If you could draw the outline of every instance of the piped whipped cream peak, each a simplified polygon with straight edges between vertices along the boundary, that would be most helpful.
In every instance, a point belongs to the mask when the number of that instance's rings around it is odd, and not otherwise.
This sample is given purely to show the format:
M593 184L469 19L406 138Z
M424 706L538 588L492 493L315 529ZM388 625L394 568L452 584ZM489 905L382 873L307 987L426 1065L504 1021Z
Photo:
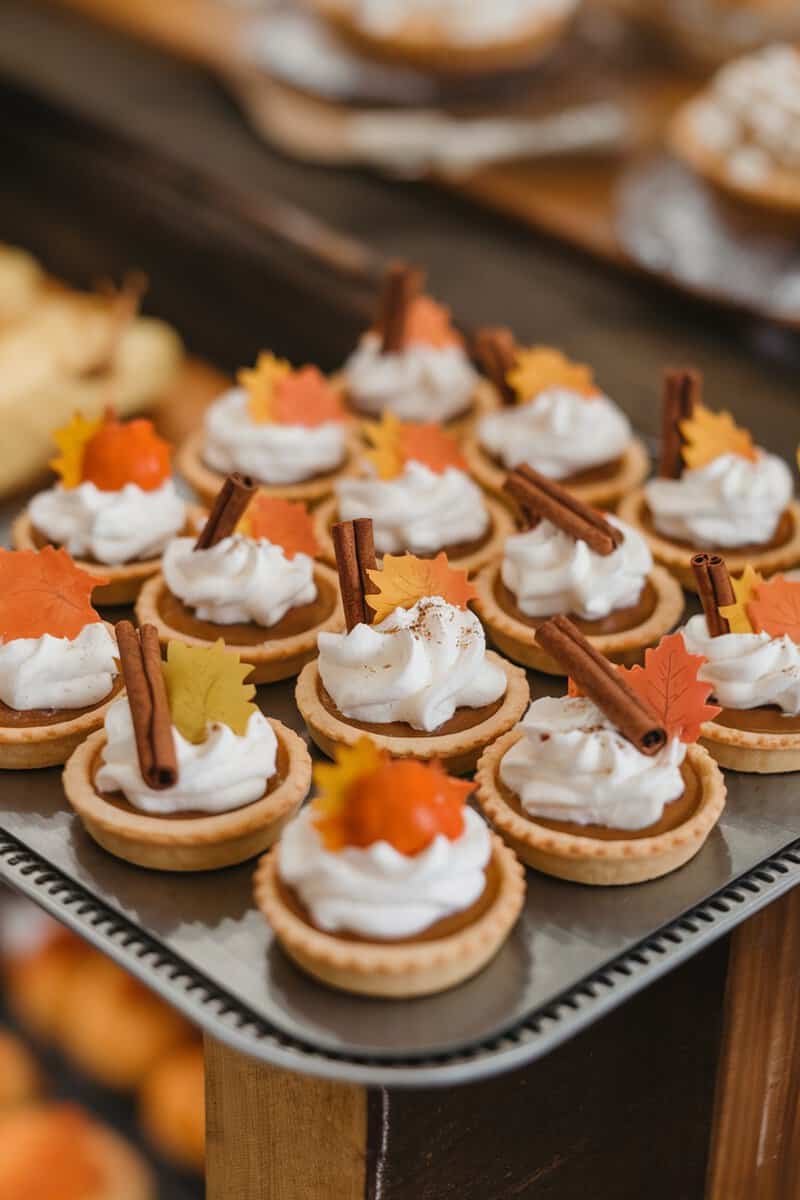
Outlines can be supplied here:
M532 817L630 831L645 829L661 820L665 806L682 795L685 787L680 768L685 756L685 745L675 736L654 755L645 755L621 734L589 698L581 697L546 698L533 701L519 727L522 737L504 754L499 771L502 783L517 796L525 813Z
M487 42L512 40L540 22L547 22L567 16L576 6L576 0L493 0L492 4L484 0L339 0L339 5L365 32L377 37L390 37L410 31L418 31L421 36L444 38L456 45L480 46Z
M744 633L734 632L711 637L705 616L698 615L691 618L682 631L687 650L693 654L703 655L707 660L701 668L699 677L711 685L715 700L724 708L744 710L773 705L789 716L800 715L800 646L786 634L776 637L765 631Z
M15 710L80 709L92 707L107 699L111 692L118 673L116 641L105 624L96 621L85 625L73 638L43 634L37 637L22 637L0 643L0 702Z
M110 493L118 492L131 483L146 492L159 490L170 478L170 449L168 444L157 435L150 419L140 418L121 423L111 412L102 417L86 419L81 413L76 413L68 425L55 432L54 439L60 453L50 464L59 476L63 489L73 489L86 482L94 484L98 490Z
M377 415L389 410L403 421L424 422L444 422L462 414L471 406L478 379L461 341L440 339L441 344L411 339L398 350L384 353L381 334L373 331L365 333L344 367L347 390L357 408L362 412Z

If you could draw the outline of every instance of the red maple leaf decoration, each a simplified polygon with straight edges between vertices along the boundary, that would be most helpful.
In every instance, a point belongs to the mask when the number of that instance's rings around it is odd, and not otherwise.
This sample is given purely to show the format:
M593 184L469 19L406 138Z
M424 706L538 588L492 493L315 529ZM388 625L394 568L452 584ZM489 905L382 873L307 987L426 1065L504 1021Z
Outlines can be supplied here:
M342 421L345 415L340 391L332 385L315 366L305 366L280 379L276 384L271 418L278 423L314 427L330 421Z
M620 668L628 684L656 713L664 726L669 737L677 737L686 744L696 741L703 723L712 719L721 711L719 707L706 702L712 690L711 685L698 679L698 671L707 660L701 655L692 655L687 651L682 634L676 633L663 637L657 647L646 650L644 667Z
M747 614L755 632L766 632L772 637L780 637L786 634L793 642L800 643L800 581L790 581L780 574L758 585L753 596L746 605Z
M248 536L255 539L263 538L282 548L287 558L294 558L296 554L303 553L313 558L319 553L319 546L314 531L313 524L304 504L266 495L260 491L249 504L243 523Z
M94 588L109 581L105 578L88 573L78 567L64 549L48 546L40 550L11 551L0 549L0 637L4 642L25 638L38 638L46 634L73 640L87 624L97 622L101 619L91 604L91 595Z

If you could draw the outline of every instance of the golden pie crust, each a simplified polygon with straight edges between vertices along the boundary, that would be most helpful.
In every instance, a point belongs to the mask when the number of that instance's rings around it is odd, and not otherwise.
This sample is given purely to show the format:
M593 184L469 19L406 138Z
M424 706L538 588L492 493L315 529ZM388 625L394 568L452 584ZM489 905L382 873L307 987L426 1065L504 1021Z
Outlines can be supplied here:
M477 592L474 607L495 647L514 661L547 674L563 676L565 672L558 662L541 648L536 639L536 629L508 613L497 600L495 587L502 568L502 561L488 564L477 576L474 582ZM645 649L654 645L677 625L684 611L684 597L680 586L665 569L655 566L648 579L655 593L655 608L646 619L628 629L602 635L590 635L588 639L598 651L615 663L628 666L643 662Z
M696 581L691 566L691 559L695 551L691 548L673 541L652 531L643 519L647 507L644 490L639 488L624 499L620 504L618 512L619 518L637 530L647 541L655 560L670 571L686 590L697 592ZM766 577L785 570L800 563L800 505L794 500L786 510L791 522L791 533L783 543L761 551L749 550L741 554L734 548L719 549L719 553L724 555L726 565L731 575L739 576L748 564Z
M333 988L370 996L404 998L427 995L448 989L478 973L495 955L508 936L521 911L525 895L524 870L513 854L494 833L492 837L492 860L498 875L498 888L492 903L475 921L449 935L440 938L391 944L372 941L352 941L315 929L291 910L283 897L279 883L279 845L261 859L254 878L254 897L286 954L305 971Z
M501 556L506 539L515 532L514 519L508 507L491 497L485 497L484 502L490 517L489 535L482 543L462 554L448 552L448 560L451 566L472 573ZM313 514L315 535L320 548L320 556L323 561L335 565L335 551L330 530L332 525L338 518L338 502L336 497L331 497L320 504Z
M336 480L355 471L357 457L362 449L360 440L354 430L346 437L346 452L344 462L337 469L291 484L278 485L255 480L260 490L273 497L314 505L331 494ZM227 476L206 465L202 454L206 432L201 427L186 438L176 452L175 459L176 469L207 505L213 504Z
M643 482L649 471L649 457L643 444L639 439L633 438L624 452L614 473L606 477L570 483L569 479L558 481L574 495L588 505L612 510L623 497ZM508 505L512 503L503 488L508 472L487 453L478 440L477 431L472 431L464 441L462 449L471 474L484 489Z
M124 687L113 688L107 699L88 711L47 725L17 726L0 726L0 769L11 770L35 769L63 765L82 742L103 726L106 714L112 703L124 693Z
M247 682L262 684L294 677L317 653L317 637L320 632L340 632L344 627L344 617L338 587L338 577L330 568L317 562L314 568L315 579L324 579L336 599L332 612L326 617L300 633L287 637L270 639L268 627L264 629L264 641L256 644L232 645L242 661L254 666ZM168 590L163 575L158 574L144 586L136 604L136 617L140 625L148 623L156 625L162 647L173 640L189 645L207 647L213 644L212 640L195 636L169 625L162 616L159 599ZM225 638L225 625L218 625L219 637Z
M169 817L148 815L114 803L97 791L94 782L94 770L106 740L105 730L99 731L78 747L65 767L63 780L66 796L90 836L108 852L121 859L149 869L185 872L215 870L242 862L264 851L278 838L284 826L300 807L309 790L311 781L311 759L305 744L298 734L270 717L269 722L278 740L279 750L286 758L279 783L258 800L223 814Z
M700 742L722 767L741 772L769 774L793 772L800 770L800 732L774 733L733 728L712 721L702 724Z
M329 757L334 757L336 746L352 745L365 736L396 758L412 758L418 761L439 760L448 771L455 774L466 774L473 770L484 747L516 724L524 714L530 700L529 686L524 670L489 651L486 657L502 669L506 675L507 687L496 711L474 725L460 731L442 734L383 735L348 722L347 718L332 713L323 704L320 694L321 683L317 659L310 662L299 675L295 693L296 702L315 744Z
M703 746L689 745L685 761L697 779L700 791L699 805L689 819L670 831L655 836L614 840L602 840L552 829L516 811L503 796L499 784L499 769L503 756L524 734L515 728L486 749L480 761L476 775L477 796L484 813L523 862L546 874L571 881L600 886L625 885L658 878L682 866L698 853L721 816L725 803L726 787L722 772Z

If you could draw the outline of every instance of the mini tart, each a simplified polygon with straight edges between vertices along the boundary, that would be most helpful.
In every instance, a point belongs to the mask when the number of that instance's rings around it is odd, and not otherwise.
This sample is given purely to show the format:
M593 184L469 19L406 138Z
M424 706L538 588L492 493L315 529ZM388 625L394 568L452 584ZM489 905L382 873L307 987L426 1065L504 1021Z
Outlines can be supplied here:
M767 774L786 773L800 770L800 728L783 733L730 727L715 720L704 723L701 728L700 742L723 768L744 772ZM743 724L747 719L746 711L743 711ZM776 716L776 722L782 718Z
M497 390L489 380L481 377L476 382L470 404L465 411L437 424L441 424L442 428L461 441L468 436L477 420L500 407L501 402ZM343 399L350 413L359 421L378 420L378 415L360 408L351 401L345 388ZM338 377L344 388L345 375L343 371Z
M337 479L353 473L357 456L361 448L358 436L351 432L346 438L346 451L343 463L335 469L292 484L278 485L256 480L260 490L273 497L302 502L312 506L330 495ZM201 428L189 435L179 447L175 456L176 468L205 504L212 505L227 477L226 473L221 473L206 465L203 456L205 430Z
M208 871L243 862L266 849L277 839L287 821L294 815L308 792L311 781L311 760L302 738L276 720L269 720L278 740L278 769L261 799L226 813L165 816L150 816L129 806L120 794L106 795L97 791L94 780L106 738L104 729L96 733L75 751L66 766L63 779L66 796L90 836L108 852L131 863L156 870L177 871Z
M514 519L508 507L491 497L487 497L485 502L490 518L490 525L484 537L475 541L442 548L446 553L451 567L473 572L502 555L503 547L507 538L515 532ZM329 564L336 565L335 552L330 528L338 518L338 502L336 497L331 497L318 506L313 515L314 530L320 549L320 557ZM418 557L434 557L436 552Z
M507 682L506 692L499 701L482 709L459 708L441 732L426 733L415 730L409 725L391 723L392 733L382 732L382 725L353 722L340 714L322 686L317 659L310 662L299 675L295 694L296 702L315 744L329 757L333 757L336 745L352 745L365 736L396 758L412 758L419 761L439 760L446 770L454 774L466 774L473 770L484 747L519 722L531 699L525 671L489 651L486 657L504 670Z
M748 564L766 577L795 566L800 562L800 505L794 500L786 510L777 536L768 547L720 548L731 575L739 576ZM696 592L697 588L691 563L696 547L674 541L655 532L643 489L639 488L620 503L618 516L645 537L656 561L669 570L685 589Z
M669 831L652 836L633 836L610 840L553 829L531 817L524 816L509 801L509 794L499 777L500 764L505 754L524 734L515 728L486 749L480 761L476 775L477 797L485 814L523 862L546 874L571 881L603 886L631 884L658 878L680 867L697 854L720 817L725 804L726 788L723 775L707 751L697 744L688 746L683 769L684 779L690 771L700 792L697 807L689 818Z
M168 590L164 576L159 573L144 586L136 604L136 615L139 625L149 623L156 626L162 647L170 641L179 641L188 645L208 647L221 637L238 652L241 661L254 666L247 682L262 684L294 677L317 653L317 637L320 632L339 632L345 624L336 574L327 566L317 563L314 568L314 577L318 590L318 599L310 604L289 611L283 619L270 629L256 624L218 625L212 622L202 622ZM294 625L303 619L296 614L308 611L308 625L295 630Z
M613 509L624 496L643 482L649 471L649 458L643 443L637 438L633 438L620 458L611 463L592 468L558 482L586 504L600 508ZM465 438L462 448L470 473L483 488L506 504L511 504L503 488L508 472L501 464L490 456L480 443L475 430Z
M287 904L279 876L279 845L261 859L254 880L254 896L284 951L306 972L332 987L354 993L378 997L410 997L426 995L448 989L478 973L500 949L521 912L525 894L524 871L512 852L493 834L491 864L497 876L496 892L488 908L472 922L452 934L426 940L423 935L396 943L356 940L322 932L302 918Z
M604 633L592 633L592 627L603 625L603 621L587 622L571 617L597 650L612 661L627 666L642 662L645 651L678 624L684 609L683 593L677 581L663 568L653 567L640 601L645 607L645 615L639 615L639 604L631 610L633 623L625 628L624 621L626 610L617 610L605 620L622 619L624 624L617 630ZM551 675L564 675L564 671L556 661L540 647L536 639L536 624L542 623L546 618L534 621L525 617L516 606L514 596L502 585L502 560L485 566L475 579L477 594L474 607L495 646L514 661ZM508 608L500 599L505 595Z
M203 1171L205 1155L205 1110L203 1049L201 1044L193 1043L179 1048L161 1058L153 1067L142 1084L139 1099L139 1111L140 1121L149 1139L166 1159L186 1169L199 1173Z
M90 735L102 727L109 707L124 691L122 677L118 676L107 698L97 705L84 709L24 710L18 714L22 717L35 712L38 723L10 725L1 723L17 711L0 704L0 769L13 770L36 769L64 764L76 748Z

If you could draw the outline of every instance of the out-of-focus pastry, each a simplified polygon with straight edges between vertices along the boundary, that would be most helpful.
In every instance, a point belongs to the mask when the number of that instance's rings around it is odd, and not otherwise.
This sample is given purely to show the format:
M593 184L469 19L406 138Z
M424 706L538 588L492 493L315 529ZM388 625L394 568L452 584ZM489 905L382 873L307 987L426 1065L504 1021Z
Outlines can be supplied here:
M0 1115L6 1111L35 1101L41 1092L42 1082L40 1070L33 1056L21 1040L9 1031L0 1028Z
M11 1011L19 1023L34 1036L49 1041L56 1039L61 1013L61 1000L72 980L95 954L83 941L27 902L19 901L3 907L0 946L5 999Z
M192 1044L176 1049L153 1067L142 1084L139 1100L140 1121L148 1137L164 1157L182 1167L202 1173L205 1157L205 1088L203 1047L199 1044Z

